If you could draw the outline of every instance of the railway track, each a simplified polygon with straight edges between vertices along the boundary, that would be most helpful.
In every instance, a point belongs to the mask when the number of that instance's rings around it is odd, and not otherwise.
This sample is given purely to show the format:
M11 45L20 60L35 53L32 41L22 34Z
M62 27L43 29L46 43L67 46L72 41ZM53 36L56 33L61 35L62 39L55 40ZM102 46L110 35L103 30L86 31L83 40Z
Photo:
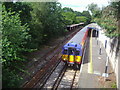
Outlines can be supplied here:
M68 67L65 73L60 82L60 83L57 88L60 89L64 88L68 88L72 90L73 88L77 88L78 79L77 79L79 76L79 70L75 70L71 68ZM78 77L77 78L77 76L78 76Z
M57 85L55 84L57 87L52 89L55 89L53 90L66 88L72 89L76 87L77 89L77 86L75 86L75 81L76 83L75 79L78 73L79 74L79 72L80 71L76 70L71 69L73 68L67 67L64 73L64 75L62 74L61 78L60 76L61 80L57 81L59 82ZM73 86L74 86L74 87L73 88ZM78 76L79 76L79 75L78 75Z
M60 65L58 66L55 71L47 81L43 88L45 89L48 88L46 89L58 90L56 89L70 88L72 90L73 88L77 88L77 86L79 75L79 70L73 69L73 67L68 66L64 65L63 68L61 65L63 64ZM61 68L61 71L59 70L61 66L62 70Z
M44 68L38 71L30 81L24 85L24 88L34 88L38 82L41 83L41 87L42 85L48 77L54 70L57 65L59 64L60 60L61 59L57 60L55 59L59 57L55 56L54 56L50 62L44 66ZM52 64L53 65L50 64L51 62Z
M51 59L50 57L50 61L41 69L36 72L38 73L35 73L31 79L23 85L23 88L39 88L37 87L42 88L45 83L50 76L56 68L60 62L61 60L60 61L61 57L61 54L60 56L61 50L62 49L58 47L60 46L67 42L70 38L74 36L77 32L74 32L71 36L71 37L66 38L61 44L57 45L54 49L55 51L52 50L54 54L52 57ZM51 52L47 53L47 56L49 53ZM45 54L46 58L47 58L47 57Z

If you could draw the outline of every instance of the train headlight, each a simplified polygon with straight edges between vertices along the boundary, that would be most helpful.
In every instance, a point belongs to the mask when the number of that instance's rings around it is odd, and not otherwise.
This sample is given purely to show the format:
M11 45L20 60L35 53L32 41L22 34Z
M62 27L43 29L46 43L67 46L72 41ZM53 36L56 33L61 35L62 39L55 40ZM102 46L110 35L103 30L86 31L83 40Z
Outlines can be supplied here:
M65 58L62 60L67 60Z
M63 55L62 58L64 60L68 60L68 55Z

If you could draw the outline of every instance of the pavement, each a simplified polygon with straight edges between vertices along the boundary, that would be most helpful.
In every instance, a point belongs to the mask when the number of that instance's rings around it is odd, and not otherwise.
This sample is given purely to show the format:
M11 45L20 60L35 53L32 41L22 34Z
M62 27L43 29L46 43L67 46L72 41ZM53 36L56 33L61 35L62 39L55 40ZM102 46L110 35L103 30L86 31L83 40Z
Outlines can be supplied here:
M85 54L83 58L83 61L81 66L79 79L78 88L111 88L111 84L112 83L113 83L114 80L115 82L115 76L110 73L113 73L112 68L109 62L108 63L107 72L105 73L106 64L107 58L107 54L105 50L105 48L101 42L97 40L97 38L95 37L90 38L92 39L88 38L88 42L86 43L86 47ZM100 47L101 49L101 55L100 52ZM105 84L108 83L110 84L110 85ZM108 76L108 77L105 76L109 75ZM91 41L91 45L90 43ZM110 83L108 82L112 82Z

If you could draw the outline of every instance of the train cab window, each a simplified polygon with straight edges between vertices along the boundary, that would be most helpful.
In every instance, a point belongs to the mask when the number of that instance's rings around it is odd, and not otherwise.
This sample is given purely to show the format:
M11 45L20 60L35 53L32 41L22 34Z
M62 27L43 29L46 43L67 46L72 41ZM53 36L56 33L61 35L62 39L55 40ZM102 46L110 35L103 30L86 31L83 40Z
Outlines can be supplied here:
M64 49L63 52L63 54L67 54L67 51L69 50Z
M75 51L75 55L80 55L80 51Z
M68 53L69 55L73 55L74 53L74 49L68 49Z

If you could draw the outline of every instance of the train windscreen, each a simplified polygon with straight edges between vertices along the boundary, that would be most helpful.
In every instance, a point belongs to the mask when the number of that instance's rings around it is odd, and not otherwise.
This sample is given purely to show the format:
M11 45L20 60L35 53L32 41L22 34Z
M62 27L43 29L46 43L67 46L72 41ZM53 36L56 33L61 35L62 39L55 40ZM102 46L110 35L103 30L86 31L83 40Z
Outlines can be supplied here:
M75 51L75 55L77 56L80 55L80 51Z
M74 48L69 48L68 51L68 55L74 55L74 50L75 52Z

